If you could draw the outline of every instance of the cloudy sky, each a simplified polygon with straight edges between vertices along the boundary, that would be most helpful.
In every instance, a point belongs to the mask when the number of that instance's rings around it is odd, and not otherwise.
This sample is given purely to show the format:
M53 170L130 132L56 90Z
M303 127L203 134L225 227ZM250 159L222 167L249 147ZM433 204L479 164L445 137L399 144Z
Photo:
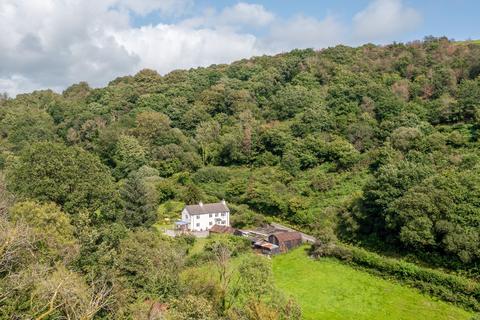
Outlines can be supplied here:
M154 0L0 0L0 91L13 96L18 93L47 88L60 92L70 84L85 81L95 87L104 85L117 76L132 74L143 68L152 68L163 74L175 69L230 62L238 59L264 54L272 54L298 48L322 48L338 44L357 45L369 42L381 44L390 42L421 39L426 35L445 36L459 40L480 38L480 21L476 16L480 10L480 1L476 0L274 0L262 1Z

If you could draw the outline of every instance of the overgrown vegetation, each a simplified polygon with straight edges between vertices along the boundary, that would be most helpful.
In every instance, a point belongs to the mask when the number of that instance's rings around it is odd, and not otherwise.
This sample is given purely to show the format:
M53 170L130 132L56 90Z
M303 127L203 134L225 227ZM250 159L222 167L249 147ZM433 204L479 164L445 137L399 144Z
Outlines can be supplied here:
M457 271L471 278L479 278L480 248L480 45L473 43L458 43L430 37L421 42L352 48L340 46L319 51L297 50L272 57L263 56L224 65L175 72L162 76L151 70L115 79L107 87L92 89L85 82L73 85L60 94L47 90L0 99L0 244L0 297L2 318L14 314L26 317L105 318L142 318L151 311L168 307L174 312L185 310L184 318L206 319L185 306L191 300L217 318L227 315L226 304L219 304L210 296L195 300L196 293L184 290L179 275L190 262L191 239L164 239L152 226L168 225L184 203L217 201L225 197L232 208L232 222L239 227L259 224L270 218L285 221L322 238L331 238L388 252L396 251L413 261ZM264 311L264 319L295 316L294 310L271 314L277 305L267 299L249 307ZM227 301L228 284L223 283L223 302ZM252 314L238 313L239 319L248 319Z

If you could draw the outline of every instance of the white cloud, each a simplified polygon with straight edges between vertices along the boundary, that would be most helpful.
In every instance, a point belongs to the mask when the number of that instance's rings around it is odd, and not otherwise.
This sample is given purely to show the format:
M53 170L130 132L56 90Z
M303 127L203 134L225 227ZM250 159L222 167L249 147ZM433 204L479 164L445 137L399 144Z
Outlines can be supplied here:
M218 28L214 26L185 26L181 23L177 24L162 24L137 28L132 26L128 10L141 14L154 10L158 10L166 14L179 14L188 7L189 1L76 0L1 0L0 5L0 84L0 92L7 91L10 95L41 88L64 88L69 85L84 80L94 86L101 86L118 76L133 73L145 67L154 68L163 74L177 68L187 68L227 62L261 53L256 48L256 37L250 34L237 32L232 28ZM270 15L259 6L241 4L219 14L224 19L237 10L244 12L237 22L247 23L253 19L260 19L262 23L268 21ZM247 8L252 9L253 18L248 18Z
M235 30L263 27L267 26L275 20L275 15L271 12L265 9L262 5L240 2L233 6L227 7L220 12L212 8L205 9L201 15L185 20L180 23L183 27L196 28L230 29Z
M126 48L130 54L140 56L142 67L155 69L162 73L181 68L189 68L193 66L206 66L211 64L226 63L242 58L261 53L256 48L256 38L248 34L242 34L227 30L217 30L205 28L199 29L193 29L180 26L160 24L156 26L146 26L141 28L121 31L112 35L119 44Z
M124 9L131 10L138 14L144 15L154 11L158 11L165 15L180 15L186 10L193 5L193 0L110 0L112 6L117 6Z
M0 4L0 57L0 91L7 91L12 94L32 89L28 84L38 84L39 88L47 87L62 88L69 84L83 80L87 80L94 85L102 85L116 76L132 72L140 58L129 53L108 34L106 30L120 30L129 27L129 19L128 15L107 9L110 4L106 1L80 0L67 0L63 1L49 0L36 1L32 0L3 0ZM25 79L14 88L4 85L13 79Z
M5 92L12 96L18 93L25 92L31 92L36 90L51 89L55 91L59 91L62 90L62 87L52 87L42 86L42 84L33 82L29 79L17 74L14 74L7 78L0 78L0 88L2 88L0 94Z
M353 18L354 28L354 37L358 40L364 41L381 40L388 40L393 36L414 30L422 21L421 15L414 8L408 7L400 0L374 0L363 10L357 13Z
M228 7L224 9L222 13L220 14L219 19L223 24L240 25L244 25L248 26L259 27L267 25L274 21L275 15L267 10L261 5L255 4L251 4L240 2L232 7Z
M342 43L349 43L381 38L411 29L421 19L416 11L403 5L400 0L374 0L369 6L354 17L354 29L350 29L332 14L321 20L302 15L284 19L276 16L261 5L241 2L221 10L208 9L199 15L180 20L179 17L187 17L194 0L0 0L0 91L13 94L44 88L59 90L79 81L86 81L93 86L102 86L118 76L134 73L143 68L153 68L164 74L176 68L187 68L229 62L254 55L275 53L298 48L321 48ZM140 27L133 26L130 15L147 15L153 12L175 17L178 22L169 24L162 23Z

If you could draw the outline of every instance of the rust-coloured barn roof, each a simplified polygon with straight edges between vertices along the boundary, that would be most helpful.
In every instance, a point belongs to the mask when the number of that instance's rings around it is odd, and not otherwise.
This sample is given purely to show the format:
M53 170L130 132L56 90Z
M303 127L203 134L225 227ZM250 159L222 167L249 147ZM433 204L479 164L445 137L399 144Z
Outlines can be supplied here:
M229 226L225 226L214 224L209 230L214 233L222 233L235 234L233 233L237 230L234 228Z
M228 212L230 211L228 207L225 202L221 202L217 203L210 203L202 204L202 203L195 205L187 205L185 208L190 215L205 214L213 213Z
M274 250L274 249L278 248L278 246L272 243L271 243L264 241L258 241L253 244L256 246L270 250Z
M277 241L282 242L294 240L302 240L302 236L300 232L279 232L272 234L279 240Z

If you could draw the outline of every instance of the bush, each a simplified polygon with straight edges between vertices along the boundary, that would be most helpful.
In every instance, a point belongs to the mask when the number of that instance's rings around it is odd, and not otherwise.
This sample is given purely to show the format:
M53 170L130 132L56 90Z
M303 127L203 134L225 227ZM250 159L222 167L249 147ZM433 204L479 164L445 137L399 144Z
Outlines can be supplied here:
M188 257L187 261L186 262L186 266L191 267L196 266L200 266L212 261L214 258L213 253L210 251L203 251L201 252L191 253Z
M184 235L177 236L177 238L182 244L182 242L186 244L188 247L192 247L194 245L196 241L196 237L194 235L188 234L182 234Z
M215 311L210 301L202 297L187 295L187 296L177 299L172 300L171 307L167 315L167 319L186 320L211 320L218 319L215 313Z
M231 213L230 220L232 227L237 228L244 228L254 226L259 226L266 223L266 217L263 215L255 212L249 209L248 206L244 205L235 206L230 204Z
M192 176L192 180L196 183L211 183L209 182L222 183L227 182L229 177L228 173L226 168L220 167L215 167L209 166L200 169Z
M221 244L226 245L230 252L231 252L231 256L237 256L250 250L250 241L246 238L230 235L216 235L214 236L210 236L205 246L205 252L210 252L214 251L215 247Z

